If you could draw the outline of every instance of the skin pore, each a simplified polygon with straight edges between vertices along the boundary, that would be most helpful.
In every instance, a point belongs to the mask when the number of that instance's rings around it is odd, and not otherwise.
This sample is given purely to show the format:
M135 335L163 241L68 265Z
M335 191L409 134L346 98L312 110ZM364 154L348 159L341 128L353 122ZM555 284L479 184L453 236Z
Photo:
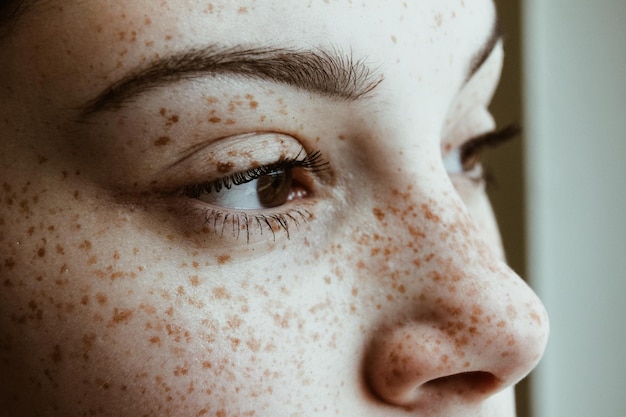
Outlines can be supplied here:
M497 417L514 415L512 386L531 371L542 356L548 334L547 315L536 295L507 267L478 166L463 167L461 147L495 127L486 108L499 79L503 56L491 0L342 1L160 1L73 0L65 2L45 1L28 8L0 43L0 322L0 416L440 416Z

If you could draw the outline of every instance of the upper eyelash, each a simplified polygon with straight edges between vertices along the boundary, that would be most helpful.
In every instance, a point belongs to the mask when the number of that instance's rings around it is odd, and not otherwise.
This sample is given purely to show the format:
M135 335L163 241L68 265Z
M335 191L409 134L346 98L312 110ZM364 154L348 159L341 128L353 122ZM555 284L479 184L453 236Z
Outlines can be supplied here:
M285 169L302 168L314 172L318 172L327 169L328 162L324 160L320 151L315 151L307 154L303 159L299 159L305 149L301 149L299 153L294 157L290 158L285 158L270 164L252 168L223 177L192 185L183 189L183 194L192 198L197 198L204 193L209 193L213 191L218 192L224 188L229 189L234 185L239 185L244 184L281 169Z
M520 126L516 124L512 124L498 130L489 132L472 139L463 144L460 149L460 157L463 168L469 171L472 167L471 164L476 157L485 149L494 147L506 142L516 137L520 134L521 130Z

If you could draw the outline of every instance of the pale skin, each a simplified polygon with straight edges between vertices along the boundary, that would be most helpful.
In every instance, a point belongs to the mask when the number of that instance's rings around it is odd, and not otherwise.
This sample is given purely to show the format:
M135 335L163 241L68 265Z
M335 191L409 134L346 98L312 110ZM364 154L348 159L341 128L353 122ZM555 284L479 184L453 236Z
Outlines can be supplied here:
M0 227L0 416L434 416L501 417L514 415L513 386L532 370L542 356L548 333L547 314L534 292L506 266L495 222L480 179L460 167L457 151L465 142L495 127L486 109L499 77L503 57L502 42L494 40L480 68L470 69L494 32L495 10L490 0L442 1L170 1L75 1L43 3L29 11L0 43ZM197 72L159 82L94 107L94 100L115 82L172 54L216 45L220 48L283 48L293 51L326 51L370 67L367 93L355 98L339 97L284 82L226 72ZM295 168L290 197L273 208L260 208L243 190L256 181L190 197L187 187L286 159L301 161L319 150L318 169Z

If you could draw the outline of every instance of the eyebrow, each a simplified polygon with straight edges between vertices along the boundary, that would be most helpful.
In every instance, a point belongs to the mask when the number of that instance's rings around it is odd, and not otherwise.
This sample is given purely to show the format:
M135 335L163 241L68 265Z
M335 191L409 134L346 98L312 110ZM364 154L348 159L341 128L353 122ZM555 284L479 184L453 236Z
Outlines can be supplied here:
M283 84L325 96L353 101L364 97L383 81L383 76L369 67L361 60L355 60L351 54L343 54L335 50L297 50L281 48L247 48L239 46L226 48L215 46L209 46L204 48L188 50L161 58L132 71L106 88L95 97L80 107L83 117L94 113L118 108L138 95L152 89L183 80L189 80L211 75L229 74L256 80L268 81Z
M469 70L466 78L466 82L470 80L475 75L485 62L491 55L497 44L502 40L503 36L502 28L497 13L493 22L491 31L485 43L473 57L471 61Z

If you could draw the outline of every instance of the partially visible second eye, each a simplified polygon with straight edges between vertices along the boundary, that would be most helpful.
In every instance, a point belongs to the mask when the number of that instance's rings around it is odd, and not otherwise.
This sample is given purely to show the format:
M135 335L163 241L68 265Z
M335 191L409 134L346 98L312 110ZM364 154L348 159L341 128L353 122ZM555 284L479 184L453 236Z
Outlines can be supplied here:
M482 152L486 149L495 147L508 141L516 137L520 132L520 128L516 125L510 125L499 130L490 132L484 134L469 140L459 147L449 152L443 160L444 165L447 171L450 175L461 174L466 176L475 181L482 181L484 178L484 170L482 166L480 157Z

